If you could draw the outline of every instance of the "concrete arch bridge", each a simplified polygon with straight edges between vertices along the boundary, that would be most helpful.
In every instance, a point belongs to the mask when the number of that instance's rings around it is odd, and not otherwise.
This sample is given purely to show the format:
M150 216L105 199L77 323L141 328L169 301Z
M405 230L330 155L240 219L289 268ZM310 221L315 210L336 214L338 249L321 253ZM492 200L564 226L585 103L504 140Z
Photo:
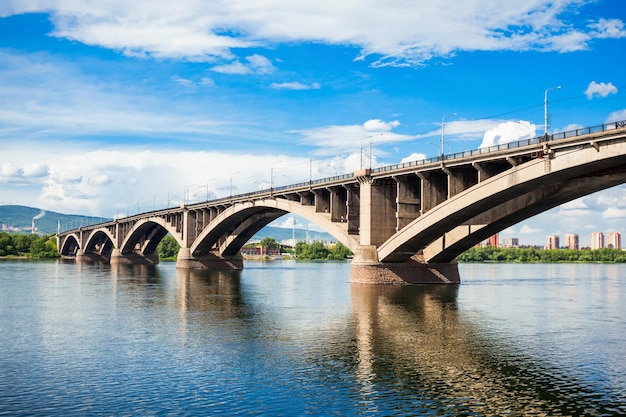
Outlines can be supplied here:
M169 232L181 246L177 261L177 268L243 268L240 249L255 233L272 221L288 213L294 213L321 227L354 252L351 273L351 281L366 283L458 283L460 279L455 259L457 255L501 230L544 211L582 196L626 182L626 123L618 122L424 160L358 171L354 173L172 208L157 210L59 233L58 246L61 255L79 260L102 260L114 263L158 263L157 245Z

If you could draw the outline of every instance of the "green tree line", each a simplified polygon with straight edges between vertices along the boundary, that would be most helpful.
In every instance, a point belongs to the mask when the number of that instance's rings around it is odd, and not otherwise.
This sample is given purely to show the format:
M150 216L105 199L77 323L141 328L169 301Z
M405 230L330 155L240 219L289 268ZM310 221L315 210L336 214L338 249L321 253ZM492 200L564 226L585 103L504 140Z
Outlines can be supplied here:
M295 255L297 259L306 260L328 259L333 260L342 260L352 255L351 251L341 243L337 243L329 248L325 247L322 242L314 242L310 244L303 242L297 242L295 248Z
M6 232L0 232L0 256L25 256L33 258L54 258L59 257L57 249L56 238L54 234L41 236L34 234L10 234Z
M531 263L583 262L616 263L626 263L626 251L619 249L604 248L591 250L591 249L574 250L570 249L548 249L526 248L504 248L492 246L484 246L471 248L457 257L458 262L508 262Z
M298 242L295 247L295 250L286 249L286 252L291 253L298 259L303 260L319 260L323 259L338 260L345 259L352 255L352 253L347 247L340 243L330 246L329 248L325 247L323 243L318 241L309 244L304 242ZM264 237L258 244L270 248L279 248L280 244L273 238L269 237ZM257 244L249 244L245 246L255 247Z

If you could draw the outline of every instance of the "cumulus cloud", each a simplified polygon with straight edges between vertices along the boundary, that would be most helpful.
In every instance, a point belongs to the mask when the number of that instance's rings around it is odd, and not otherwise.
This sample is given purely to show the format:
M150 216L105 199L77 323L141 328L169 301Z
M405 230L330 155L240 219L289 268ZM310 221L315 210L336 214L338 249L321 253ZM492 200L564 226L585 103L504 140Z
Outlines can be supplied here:
M89 184L95 186L99 186L106 185L111 183L111 180L108 175L104 174L90 178L88 181Z
M479 148L495 146L524 139L536 137L536 126L528 121L510 122L499 123L497 126L488 130L484 133L483 140Z
M533 228L525 224L521 226L520 233L521 234L526 235L530 234L534 234L543 232L543 229L537 228Z
M64 0L32 0L27 2L3 2L0 6L0 15L27 13L50 13L54 28L51 35L119 51L129 56L167 58L212 62L223 60L230 63L220 69L234 73L250 73L251 67L233 59L233 51L248 48L271 47L278 43L315 42L336 45L353 45L361 49L360 60L374 55L373 66L400 65L421 65L432 58L452 56L456 51L547 50L565 52L586 49L594 39L626 37L622 20L601 18L577 26L568 19L571 13L576 13L586 5L578 0L547 1L519 1L504 7L494 7L492 0L478 0L471 2L444 0L428 4L413 4L409 8L402 0L369 0L366 8L359 2L323 2L312 0L291 1L283 0L208 2L197 0L181 0L175 3L168 0L136 0L130 3L111 0L68 2Z
M621 110L613 112L609 115L605 121L605 123L611 123L621 121L625 121L626 119L626 109L622 110Z
M609 219L621 219L626 218L626 208L608 207L602 214L602 218Z
M379 119L370 119L363 124L364 130L372 132L385 132L390 131L394 128L398 127L400 124L400 122L396 120L389 122L385 122Z
M18 184L36 183L47 177L49 174L49 168L47 165L39 163L29 163L21 167L10 162L5 163L0 163L0 183L20 183Z
M40 163L31 163L26 165L25 165L22 171L24 177L29 178L40 178L45 177L49 175L49 168L47 165Z
M617 94L618 90L612 83L605 83L603 82L597 83L593 80L588 86L584 93L588 99L592 99L595 96L606 97L610 94Z
M418 161L426 159L427 157L425 154L421 153L412 153L412 154L404 158L400 161L400 163L404 163L409 162Z
M394 133L392 130L401 124L397 121L392 121L388 122L378 119L370 119L360 125L339 125L292 131L290 132L300 134L303 138L303 142L318 147L318 151L313 152L317 155L334 155L341 152L352 151L359 149L362 151L364 147L374 146L378 143L389 143L406 141L415 138L415 136Z

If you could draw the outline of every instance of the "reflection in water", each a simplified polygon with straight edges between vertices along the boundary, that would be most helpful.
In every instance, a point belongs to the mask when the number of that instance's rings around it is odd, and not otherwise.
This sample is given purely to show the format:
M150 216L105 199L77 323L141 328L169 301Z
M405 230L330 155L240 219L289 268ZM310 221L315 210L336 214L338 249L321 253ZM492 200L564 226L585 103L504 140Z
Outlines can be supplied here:
M494 340L485 339L485 335L476 331L481 325L466 325L459 321L456 300L458 287L438 286L365 286L352 284L351 294L356 333L357 365L356 374L364 397L372 397L377 385L383 388L393 381L398 389L416 394L442 412L454 408L456 412L480 415L612 415L616 408L605 408L600 394L596 394L572 376L551 369L551 365L525 356Z
M349 263L249 263L244 271L177 271L174 264L151 266L52 263L0 262L0 415L334 415L349 416L376 415L511 416L544 415L577 416L626 415L626 384L623 360L624 300L623 268L583 267L464 266L466 281L459 286L368 286L348 283Z

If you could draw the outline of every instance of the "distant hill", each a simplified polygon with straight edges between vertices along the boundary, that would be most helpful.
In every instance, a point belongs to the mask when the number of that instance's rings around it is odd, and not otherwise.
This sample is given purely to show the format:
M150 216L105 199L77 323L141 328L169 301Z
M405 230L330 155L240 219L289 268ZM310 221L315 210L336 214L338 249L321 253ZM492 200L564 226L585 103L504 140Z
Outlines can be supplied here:
M293 231L291 228L282 228L266 226L252 237L251 241L259 241L265 237L271 237L279 242L292 239ZM308 239L312 241L321 241L326 242L331 241L336 242L336 239L326 232L308 231ZM295 238L299 241L303 241L307 239L307 230L295 228Z
M64 214L51 211L44 211L40 209L31 207L15 205L2 205L0 208L0 229L14 233L31 233L33 218L38 232L44 234L49 234L56 233L59 222L62 230L103 222L112 219L88 216L69 214ZM293 233L292 229L267 226L253 236L252 241L259 241L265 237L272 237L278 242L291 239ZM324 232L308 231L308 239L315 241L335 241L334 237ZM305 240L307 237L307 230L295 228L295 235L297 240Z
M59 213L51 211L45 211L37 208L15 205L4 205L0 207L0 227L3 231L7 231L17 233L30 233L32 229L33 219L38 232L44 234L49 234L56 233L59 222L62 230L102 222L110 219L97 217Z

